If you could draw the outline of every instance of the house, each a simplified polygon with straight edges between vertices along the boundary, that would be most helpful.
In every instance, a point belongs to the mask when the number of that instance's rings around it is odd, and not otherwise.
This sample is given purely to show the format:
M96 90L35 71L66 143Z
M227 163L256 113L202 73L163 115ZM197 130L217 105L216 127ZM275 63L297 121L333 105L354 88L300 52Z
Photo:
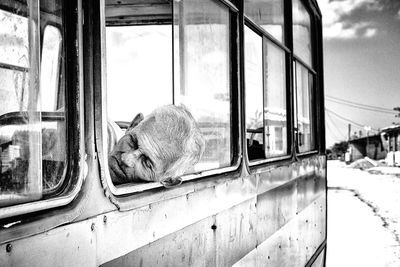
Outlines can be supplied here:
M381 134L383 141L383 143L387 151L387 155L385 159L386 163L390 166L400 166L400 125L394 125L382 129Z
M361 158L368 157L375 160L385 159L387 153L380 134L374 135L354 138L354 139L348 141L348 151L346 154L346 161L349 162L354 161Z

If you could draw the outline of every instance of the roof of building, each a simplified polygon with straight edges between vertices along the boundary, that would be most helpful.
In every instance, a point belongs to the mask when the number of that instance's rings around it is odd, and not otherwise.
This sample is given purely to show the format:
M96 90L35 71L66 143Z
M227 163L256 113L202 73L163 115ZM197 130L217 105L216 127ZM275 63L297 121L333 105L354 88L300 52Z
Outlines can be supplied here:
M381 129L381 132L400 132L400 125L392 125Z
M366 142L368 140L366 139L371 140L380 140L380 135L378 134L376 135L372 135L359 137L351 139L347 142L352 143Z

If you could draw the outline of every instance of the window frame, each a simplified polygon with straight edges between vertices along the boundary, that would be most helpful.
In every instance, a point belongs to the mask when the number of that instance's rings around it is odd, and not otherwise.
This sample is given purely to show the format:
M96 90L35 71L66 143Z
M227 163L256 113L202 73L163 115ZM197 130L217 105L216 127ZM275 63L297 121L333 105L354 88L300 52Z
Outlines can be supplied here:
M309 1L297 0L303 5L310 17L310 24L311 66L294 53L294 45L292 42L292 58L291 62L292 66L293 96L294 108L293 113L294 119L293 123L294 135L294 141L296 156L302 157L318 153L321 149L321 145L323 137L318 138L318 126L317 124L321 121L321 115L320 107L318 107L318 103L322 103L323 107L323 93L321 89L322 87L318 82L318 77L322 75L322 70L317 70L322 68L319 63L321 55L318 48L319 46L317 32L318 21L317 16L318 14ZM314 143L313 147L306 151L300 153L298 121L298 114L297 107L298 109L297 92L297 64L299 64L308 71L308 75L312 77L310 93L310 111L311 129L310 129L314 139ZM291 39L294 43L293 34L293 13L291 8L290 12L291 22L289 26L291 29Z
M69 107L65 112L66 148L66 164L62 184L52 192L44 193L41 199L10 206L5 206L0 208L0 220L6 219L34 212L45 212L50 209L65 206L71 203L76 197L81 190L85 174L85 167L84 144L80 140L84 140L83 131L83 118L82 114L83 106L83 82L81 70L81 62L82 58L80 52L82 45L81 31L82 27L82 18L80 14L82 10L78 1L72 2L63 0L63 23L60 31L63 35L60 52L64 54L66 60L60 64L59 72L63 66L65 69L65 87L70 89L64 91L65 97L65 105ZM29 12L26 6L15 2L12 7L0 5L1 9L15 14L27 17ZM40 36L40 40L43 40L44 28L47 23L40 21L41 12L38 0L35 7L39 21L38 32ZM39 65L41 65L41 59L42 42L40 42L37 48L39 55ZM51 24L60 30L60 25Z
M105 9L105 0L100 0L98 5L99 11L99 23L98 27L101 44L97 54L102 55L103 59L99 59L99 64L100 68L96 74L100 82L99 87L101 89L95 91L95 119L96 145L100 163L100 175L103 188L110 192L110 198L112 202L118 206L121 201L121 197L151 190L162 189L166 189L161 183L157 182L141 183L128 183L120 185L114 185L109 172L108 157L105 152L107 148L107 101L106 97L107 91L105 50L106 52L105 41L106 24ZM231 125L231 165L229 166L184 175L181 177L183 183L209 178L218 179L228 173L232 173L238 171L241 161L241 139L239 111L239 66L238 39L240 22L239 17L239 9L231 2L227 0L210 0L227 8L229 15L229 38L230 42L229 47L229 61L230 95L231 99L230 103L231 115L230 121ZM174 57L174 41L173 39L171 56ZM175 76L175 70L173 66L172 71ZM185 186L181 185L176 188Z
M321 15L316 0L299 0L304 6L310 16L311 32L310 31L312 60L311 61L312 67L307 64L301 59L294 54L293 45L293 25L292 0L283 0L284 16L284 30L282 43L257 24L249 17L244 14L244 24L263 37L267 37L271 42L285 50L286 54L286 75L287 97L287 120L288 134L287 138L288 154L289 155L251 161L248 159L247 150L246 139L243 140L246 153L245 160L251 172L255 171L257 166L288 160L297 160L320 153L325 154L324 104L323 60L322 53L322 28ZM313 123L312 132L314 136L314 147L309 151L300 153L298 143L297 118L297 104L295 100L297 96L294 64L296 61L306 67L310 72L313 77L311 92L311 96L313 100L311 104L311 119ZM244 122L243 134L246 134L246 126Z
M263 75L264 73L264 65L265 59L264 52L265 40L270 42L277 47L284 53L285 57L285 75L286 79L285 82L286 104L286 111L287 141L287 150L286 155L281 155L268 157L261 159L257 159L250 161L248 158L248 154L246 153L246 160L250 168L267 163L279 161L286 160L291 158L293 153L292 144L292 124L291 122L292 118L291 105L292 107L291 98L291 84L290 75L291 71L289 62L291 53L289 47L283 43L287 41L286 33L287 29L287 24L286 20L284 24L283 41L282 43L273 36L267 32L264 28L257 24L249 17L244 14L245 21L244 26L248 28L257 34L262 38L263 68ZM263 100L265 95L265 84L264 82L265 78L263 77ZM286 19L286 9L286 5L284 5L284 18ZM246 134L247 129L246 125L244 125L244 130ZM263 102L263 108L265 108L264 103L264 99ZM264 120L263 122L263 127L265 127ZM263 119L265 115L263 111ZM247 145L243 145L246 146L246 150L247 152ZM246 88L243 90L246 91Z

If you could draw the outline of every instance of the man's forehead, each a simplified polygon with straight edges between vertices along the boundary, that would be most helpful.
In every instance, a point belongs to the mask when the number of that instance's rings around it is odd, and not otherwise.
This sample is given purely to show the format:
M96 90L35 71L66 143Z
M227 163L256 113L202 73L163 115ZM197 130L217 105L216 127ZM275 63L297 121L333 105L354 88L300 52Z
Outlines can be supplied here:
M142 124L138 125L137 129L134 129L136 134L136 138L138 139L139 147L144 152L150 156L155 157L154 161L155 160L172 160L178 156L182 153L182 142L176 134L174 134L163 126L162 123L159 123L154 120L148 120Z

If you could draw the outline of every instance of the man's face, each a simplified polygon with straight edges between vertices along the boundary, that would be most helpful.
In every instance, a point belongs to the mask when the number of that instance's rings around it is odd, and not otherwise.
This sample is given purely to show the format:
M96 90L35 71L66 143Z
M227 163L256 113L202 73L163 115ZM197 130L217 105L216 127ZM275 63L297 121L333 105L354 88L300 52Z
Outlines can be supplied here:
M119 183L146 181L156 181L163 175L169 164L176 159L176 151L168 151L168 149L173 149L169 143L175 138L161 131L156 122L154 117L149 117L142 121L135 127L129 128L123 137L119 140L109 157L109 162L110 172L114 182Z

